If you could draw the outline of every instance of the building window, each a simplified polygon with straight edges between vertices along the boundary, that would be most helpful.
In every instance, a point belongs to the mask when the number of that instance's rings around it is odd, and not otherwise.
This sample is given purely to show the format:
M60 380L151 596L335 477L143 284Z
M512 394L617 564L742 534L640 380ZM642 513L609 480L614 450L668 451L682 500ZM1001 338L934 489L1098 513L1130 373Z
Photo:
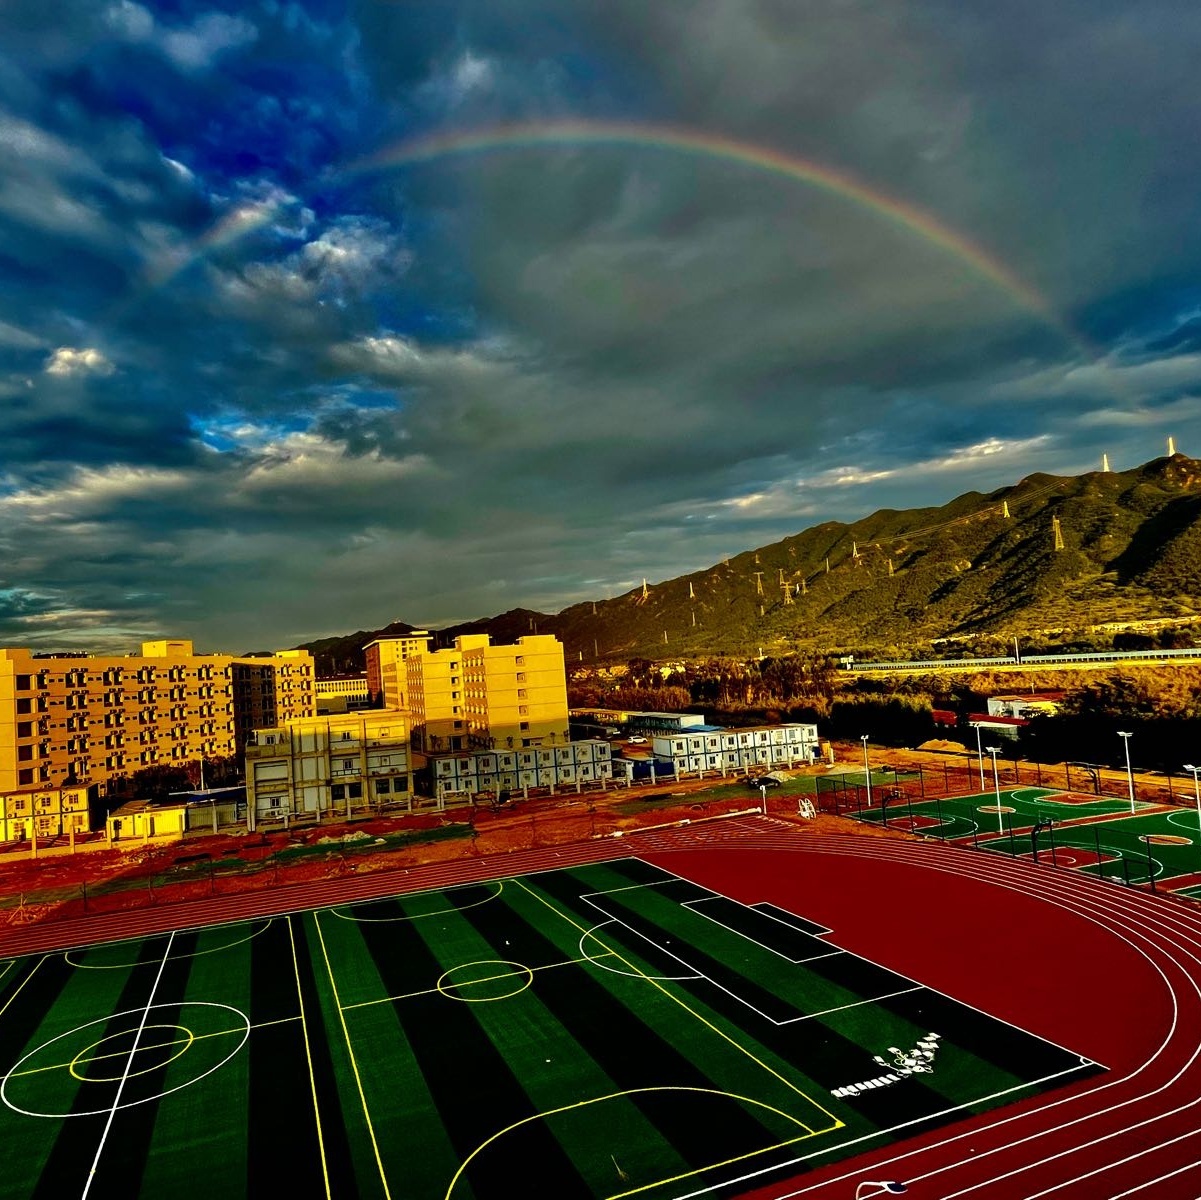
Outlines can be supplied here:
M27 785L33 782L33 769L22 769L18 771L18 785Z
M333 800L340 800L345 798L345 786L340 784L336 784L331 787L331 796Z
M389 779L384 778L376 781L375 788L377 795L385 795L390 793L391 785Z
M521 730L525 731L529 730L530 726L528 721L521 721L520 726Z

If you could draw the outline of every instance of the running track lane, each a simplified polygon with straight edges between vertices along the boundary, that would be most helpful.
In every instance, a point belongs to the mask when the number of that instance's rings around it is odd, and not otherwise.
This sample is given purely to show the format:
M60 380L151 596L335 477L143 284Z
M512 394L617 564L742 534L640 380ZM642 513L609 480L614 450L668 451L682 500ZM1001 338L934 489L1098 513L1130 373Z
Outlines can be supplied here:
M1001 920L1007 905L1036 903L1042 935L1062 936L1064 946L1084 931L1108 940L1121 971L1106 989L1062 996L1064 1006L1081 1014L1081 1033L1065 1042L1114 1068L1108 1074L795 1179L751 1193L756 1199L849 1197L860 1179L897 1179L907 1182L914 1197L979 1197L991 1200L1032 1200L1044 1196L1088 1200L1134 1196L1185 1200L1201 1194L1201 915L1181 905L1077 875L928 843L859 838L763 835L738 841L732 851L743 858L752 847L762 852L755 889L770 875L770 864L784 852L803 898L804 880L834 860L842 866L843 899L853 908L861 896L903 907L917 876L936 879L944 908L991 899L990 909L974 912L982 932L990 910ZM703 854L674 852L649 855L659 865L715 887L723 869ZM868 953L862 942L838 934L856 923L811 910L807 914L833 927L832 942ZM959 985L942 988L959 998L972 991L972 979L965 973ZM1037 1010L1014 1021L1043 1034ZM1110 1005L1126 1019L1098 1020ZM873 956L904 971L906 960L889 963L887 951ZM1129 1020L1142 1009L1148 1013L1145 1023Z
M956 878L986 886L998 899L1025 897L1038 901L1048 922L1062 922L1069 933L1083 920L1110 937L1115 953L1136 954L1158 990L1149 1000L1167 1013L1135 1060L1092 1081L988 1114L759 1192L755 1197L847 1197L859 1179L906 1179L914 1196L1011 1198L1068 1197L1077 1200L1139 1196L1184 1200L1201 1194L1201 1051L1194 1032L1201 1028L1201 916L1182 906L1085 877L938 845L853 836L813 837L784 831L776 821L742 817L716 825L632 835L622 838L290 887L197 903L0 931L0 954L13 954L259 916L637 854L687 875L687 850L727 848L765 851L763 865L783 851L794 857L797 872L829 855L870 873L872 891L883 905L898 902L887 890L888 872L917 872L941 880L948 903L953 903ZM1111 1057L1088 1051L1109 1065L1120 1061L1132 1035L1130 1029L1114 1026ZM1082 1005L1107 1004L1106 995L1073 998ZM1118 979L1113 985L1118 995L1128 982Z

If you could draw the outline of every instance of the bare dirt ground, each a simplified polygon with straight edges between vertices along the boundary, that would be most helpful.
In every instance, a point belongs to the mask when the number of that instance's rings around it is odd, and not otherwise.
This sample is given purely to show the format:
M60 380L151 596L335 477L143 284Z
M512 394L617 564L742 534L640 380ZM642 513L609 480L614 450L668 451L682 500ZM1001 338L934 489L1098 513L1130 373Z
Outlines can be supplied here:
M517 801L495 811L484 805L432 814L381 817L248 834L242 829L190 835L182 841L108 848L94 839L71 854L63 846L32 859L27 853L0 855L0 923L175 902L207 895L224 895L293 883L585 841L658 825L707 820L760 808L761 796L738 779L711 778ZM973 778L978 766L973 752L944 741L916 750L870 749L872 769L924 770L932 780ZM817 834L850 832L867 837L909 836L824 813L808 820L798 814L796 793L768 792L768 814ZM850 773L861 768L861 745L836 746L836 762L784 773L793 776ZM1139 799L1167 799L1167 785L1162 776L1136 776ZM1065 767L1042 766L1046 786L1064 786ZM1125 785L1125 772L1104 772L1108 792ZM1034 783L1033 764L1021 764L1018 782Z

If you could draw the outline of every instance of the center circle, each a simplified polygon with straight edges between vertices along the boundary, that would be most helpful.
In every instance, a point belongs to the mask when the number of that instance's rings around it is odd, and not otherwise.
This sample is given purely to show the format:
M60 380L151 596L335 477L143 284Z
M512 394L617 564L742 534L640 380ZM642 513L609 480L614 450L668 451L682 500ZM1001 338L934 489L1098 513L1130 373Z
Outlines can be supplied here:
M437 991L451 1000L470 1003L488 1002L508 998L530 987L533 981L533 970L526 965L508 960L482 960L456 966L443 973L436 983Z
M139 1038L136 1030L128 1030L106 1036L80 1051L68 1065L69 1073L84 1083L114 1082L143 1075L167 1065L186 1053L195 1039L193 1032L181 1025L145 1025ZM125 1070L125 1063L132 1067L131 1054L153 1056L148 1065L137 1070ZM104 1060L111 1061L114 1074L94 1074L89 1068ZM128 1041L128 1049L116 1046L99 1053L98 1049L106 1043ZM168 1036L143 1040L153 1031L166 1031ZM174 1051L164 1057L155 1052ZM136 1038L136 1051L133 1043Z
M25 1054L0 1079L0 1103L23 1116L60 1119L96 1116L115 1112L109 1090L117 1083L122 1111L150 1103L189 1087L219 1070L242 1050L250 1036L250 1018L234 1006L208 1001L188 1001L124 1010L64 1031ZM81 1090L80 1083L108 1085L91 1091ZM168 1072L162 1069L186 1055L184 1063ZM147 1031L155 1031L149 1043L142 1044ZM103 1063L99 1074L90 1073L92 1066Z

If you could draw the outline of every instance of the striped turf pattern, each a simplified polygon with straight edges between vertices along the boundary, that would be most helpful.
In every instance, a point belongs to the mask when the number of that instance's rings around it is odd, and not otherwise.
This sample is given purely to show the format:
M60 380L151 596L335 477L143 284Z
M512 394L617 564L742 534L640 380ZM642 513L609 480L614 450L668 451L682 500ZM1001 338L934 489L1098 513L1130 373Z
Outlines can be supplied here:
M1091 1074L1098 1069L1072 1054L845 952L820 930L777 910L742 906L634 858L252 922L17 960L0 973L0 1144L8 1147L0 1197L301 1196L450 1198L732 1195L751 1171L786 1174ZM891 1048L909 1051L930 1034L939 1035L931 1072L897 1074Z

